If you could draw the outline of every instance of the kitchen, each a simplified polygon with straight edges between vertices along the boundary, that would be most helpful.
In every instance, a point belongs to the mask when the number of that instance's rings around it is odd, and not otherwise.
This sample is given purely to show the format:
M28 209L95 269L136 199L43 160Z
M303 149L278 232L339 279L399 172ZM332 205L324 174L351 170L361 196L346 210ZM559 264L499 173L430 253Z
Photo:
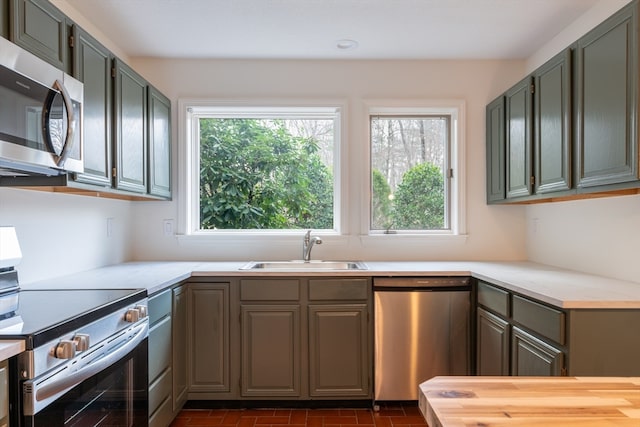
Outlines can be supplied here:
M348 98L350 119L354 124L363 121L362 100L407 98L464 99L466 104L466 238L423 242L418 240L383 242L360 235L362 202L359 196L350 196L344 236L323 236L325 243L314 250L314 257L379 261L513 261L526 260L619 279L637 282L638 270L634 249L637 236L638 195L525 206L488 206L485 201L485 105L509 86L626 3L622 1L601 1L525 60L402 60L386 61L364 60L272 60L190 59L174 60L130 58L130 64L174 101L186 97L245 98ZM127 261L193 261L267 259L288 259L299 256L300 237L283 238L265 245L211 239L203 242L165 235L162 221L172 219L176 231L180 234L180 165L174 163L173 175L175 196L172 202L133 202L0 188L0 223L16 226L24 256L19 271L22 284ZM366 176L357 160L364 139L362 126L352 125L349 129L349 158L354 159L348 184L348 194L359 195L364 184L359 176ZM97 37L103 33L63 1L55 1L55 5ZM129 57L105 35L99 39L124 58ZM179 144L174 144L173 162L180 160ZM180 141L179 126L173 125L173 140ZM174 107L174 123L178 123L179 110ZM61 241L68 250L60 251Z

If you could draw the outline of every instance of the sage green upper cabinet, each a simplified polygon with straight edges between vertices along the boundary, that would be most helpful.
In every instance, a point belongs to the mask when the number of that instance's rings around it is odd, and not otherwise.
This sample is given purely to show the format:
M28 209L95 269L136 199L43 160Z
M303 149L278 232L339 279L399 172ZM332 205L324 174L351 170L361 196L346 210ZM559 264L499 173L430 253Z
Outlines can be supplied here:
M571 49L568 49L557 55L538 69L533 73L534 83L534 188L536 194L541 194L566 190L570 190L572 186L571 173L572 158L571 153L572 142L571 121L571 98L572 94L571 85Z
M12 0L12 25L10 38L12 42L22 47L61 70L67 70L67 56L68 48L66 16L47 0Z
M148 193L152 195L171 199L171 103L169 99L152 86L149 85L148 94L148 115L149 154L148 169L149 173L148 180Z
M638 7L637 2L633 2L577 41L577 171L578 187L583 188L634 181L638 179L638 143L637 139L638 89Z
M84 83L84 117L83 126L84 148L84 173L75 176L75 181L111 187L112 167L112 81L111 72L113 56L108 50L75 24L73 30L73 73L75 77Z
M494 203L505 199L505 126L505 99L502 95L486 106L486 155L487 177L486 185L487 189L487 203Z
M532 77L527 77L508 90L505 95L506 109L506 198L514 198L532 195L531 169L532 139L532 119Z
M9 37L9 15L10 17L9 8L9 0L0 0L0 36L6 39L10 38Z
M147 128L146 124L147 116L147 83L141 76L116 57L114 61L115 79L114 101L115 105L115 174L115 181L114 185L117 189L140 193L146 193L147 189Z

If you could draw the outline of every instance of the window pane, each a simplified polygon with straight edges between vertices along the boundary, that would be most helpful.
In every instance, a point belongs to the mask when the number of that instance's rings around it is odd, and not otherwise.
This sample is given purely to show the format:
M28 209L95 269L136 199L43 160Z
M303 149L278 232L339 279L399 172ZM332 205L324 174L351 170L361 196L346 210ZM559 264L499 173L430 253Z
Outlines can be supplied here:
M372 190L371 230L442 230L450 228L448 202L449 197L447 173L449 169L449 124L450 120L448 116L418 116L412 117L384 116L374 116L370 120L372 174L371 179Z
M333 174L334 120L325 118L316 119L258 118L231 118L199 117L200 152L200 229L333 229L334 183Z

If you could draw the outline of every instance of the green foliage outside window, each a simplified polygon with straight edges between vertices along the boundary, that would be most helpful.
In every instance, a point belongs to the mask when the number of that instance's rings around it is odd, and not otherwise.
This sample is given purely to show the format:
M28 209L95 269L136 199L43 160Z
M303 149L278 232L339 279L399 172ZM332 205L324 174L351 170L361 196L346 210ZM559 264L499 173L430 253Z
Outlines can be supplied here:
M392 194L391 189L383 175L377 170L373 171L372 191L373 195L372 206L373 223L387 230L436 230L444 228L445 209L444 180L441 169L430 163L421 163L410 169L404 174L396 192Z
M333 179L331 171L320 159L317 145L313 138L293 136L280 120L271 120L267 123L257 119L230 119L202 118L200 122L200 229L333 229Z
M394 215L395 229L429 229L434 230L443 229L445 216L444 207L444 181L442 171L435 165L428 163L423 163L413 167L404 174L403 178L396 191L394 200L395 204Z

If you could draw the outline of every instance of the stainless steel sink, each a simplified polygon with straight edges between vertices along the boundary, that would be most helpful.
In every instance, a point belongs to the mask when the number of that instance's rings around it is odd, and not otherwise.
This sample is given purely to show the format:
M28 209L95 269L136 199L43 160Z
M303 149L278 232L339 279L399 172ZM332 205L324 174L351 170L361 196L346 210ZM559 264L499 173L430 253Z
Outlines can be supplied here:
M294 260L292 261L252 261L239 269L242 270L260 270L267 271L304 270L367 270L368 268L365 263L361 262L347 261L328 261L316 260L308 261Z

